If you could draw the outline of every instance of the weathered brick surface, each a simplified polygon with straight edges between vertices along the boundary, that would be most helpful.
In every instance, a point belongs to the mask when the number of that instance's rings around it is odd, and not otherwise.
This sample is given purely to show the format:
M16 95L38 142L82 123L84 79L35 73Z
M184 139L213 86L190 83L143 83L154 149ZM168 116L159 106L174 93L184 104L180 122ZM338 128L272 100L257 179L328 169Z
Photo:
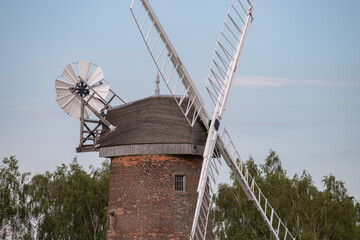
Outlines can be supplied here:
M108 228L107 235L108 239L155 239L159 240L178 239L189 239L197 198L197 194L196 190L201 170L202 156L176 155L139 155L137 156L126 156L113 158L111 161L110 178L110 190L108 212ZM174 191L174 174L181 174L186 176L186 183L185 192L181 193Z

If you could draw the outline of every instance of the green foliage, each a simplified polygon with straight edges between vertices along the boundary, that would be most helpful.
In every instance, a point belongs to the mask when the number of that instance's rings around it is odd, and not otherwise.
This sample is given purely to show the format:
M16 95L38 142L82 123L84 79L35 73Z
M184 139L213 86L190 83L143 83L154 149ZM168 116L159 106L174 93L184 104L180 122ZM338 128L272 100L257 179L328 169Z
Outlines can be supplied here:
M355 210L355 216L356 222L359 226L360 224L360 202L358 201L356 201Z
M31 210L27 200L29 190L28 180L30 173L19 173L18 161L13 155L9 158L4 158L0 167L0 234L0 238L5 239L31 239L33 232L32 233L31 216L30 218Z
M324 191L320 191L315 187L310 174L304 171L301 176L296 175L291 179L286 175L286 171L282 168L280 158L274 151L271 150L263 165L256 165L252 157L246 162L246 166L262 191L283 221L287 226L296 239L360 239L360 204L355 202L354 198L349 196L343 182L336 180L333 175L325 176L323 180L325 188ZM218 194L214 197L215 207L213 211L213 218L214 232L217 239L273 239L269 230L265 222L253 203L248 200L239 183L232 177L233 182L232 186L224 185L219 186Z
M38 174L29 179L29 173L20 174L18 170L18 162L13 156L10 159L4 158L0 171L0 189L1 199L0 208L1 212L0 225L0 231L2 239L90 239L105 239L106 229L109 177L109 162L105 161L99 169L92 167L89 174L80 166L75 158L72 163L68 165L62 165L53 172L47 172L43 174Z
M101 168L91 167L89 174L80 166L75 158L71 164L58 166L55 171L36 175L31 178L29 173L20 173L18 165L18 160L13 156L9 158L4 158L0 167L0 239L105 239L106 229L110 166L108 161L103 162ZM349 196L343 182L339 181L332 175L325 176L323 180L324 186L324 191L319 191L314 185L311 175L305 171L300 175L289 178L281 165L280 157L271 149L269 155L265 160L264 164L256 165L252 156L246 163L247 168L268 200L280 216L296 239L360 239L360 203L353 198ZM253 203L247 199L240 185L232 176L233 185L220 184L218 193L214 198L213 223L215 236L219 239L273 239L267 226Z

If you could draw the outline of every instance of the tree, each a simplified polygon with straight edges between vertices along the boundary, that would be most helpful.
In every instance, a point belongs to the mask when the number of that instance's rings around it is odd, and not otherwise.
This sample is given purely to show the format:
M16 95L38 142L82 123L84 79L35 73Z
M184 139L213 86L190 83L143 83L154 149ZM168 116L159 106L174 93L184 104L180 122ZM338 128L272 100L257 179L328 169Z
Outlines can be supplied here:
M97 168L91 167L89 174L80 166L75 158L71 164L67 165L63 164L53 172L48 171L43 174L38 174L30 178L30 173L20 173L18 165L18 161L14 156L3 159L3 163L0 168L0 239L7 239L105 239L106 230L108 195L109 177L109 161L104 161L101 168Z
M3 158L2 165L0 165L0 237L3 239L31 239L33 235L33 227L31 221L31 209L28 203L29 179L29 173L20 173L18 165L18 161L14 155L9 158Z
M354 198L349 196L343 182L339 181L332 175L325 176L323 180L325 188L324 191L320 191L315 187L310 174L304 171L301 176L296 175L291 179L286 175L286 171L282 168L280 158L274 151L270 150L269 154L262 165L256 165L252 157L245 163L249 171L268 200L280 216L296 239L360 239L360 204L355 202ZM217 239L271 239L273 238L264 221L252 202L247 200L247 197L236 180L232 176L232 185L220 185L217 194L214 198L213 221L215 235Z
M36 219L38 228L37 231L39 239L105 239L108 196L109 166L109 162L105 161L100 169L92 168L90 174L83 170L75 158L69 166L63 165L57 168L55 172L35 175L32 179L31 184L31 202L33 209L33 217Z

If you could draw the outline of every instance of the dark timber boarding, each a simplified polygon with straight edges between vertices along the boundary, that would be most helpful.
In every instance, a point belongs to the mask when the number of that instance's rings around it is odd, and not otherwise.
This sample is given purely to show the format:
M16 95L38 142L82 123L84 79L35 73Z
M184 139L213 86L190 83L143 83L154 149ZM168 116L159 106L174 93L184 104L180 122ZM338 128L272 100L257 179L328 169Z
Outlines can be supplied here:
M167 96L161 95L147 98L123 105L112 109L108 111L106 119L116 126L116 130L108 135L106 131L100 138L99 142L101 147L137 144L182 143L188 143L196 145L205 145L206 140L205 129L200 121L197 121L193 128L189 124L172 96ZM187 99L185 99L183 104L187 104Z

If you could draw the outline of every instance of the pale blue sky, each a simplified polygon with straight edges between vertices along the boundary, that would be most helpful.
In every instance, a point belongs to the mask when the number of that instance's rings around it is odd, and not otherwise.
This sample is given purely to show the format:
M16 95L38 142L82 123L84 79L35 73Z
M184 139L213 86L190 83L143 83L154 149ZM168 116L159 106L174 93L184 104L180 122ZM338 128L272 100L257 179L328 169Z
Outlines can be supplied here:
M239 69L222 125L226 126L244 160L252 153L257 163L262 163L270 148L274 149L280 156L284 166L291 176L305 169L313 176L317 186L322 187L321 179L324 175L332 173L340 180L344 181L351 194L360 200L360 46L360 0L336 1L332 0L304 1L276 0L271 1L259 0L254 2L254 18L240 62ZM100 161L96 153L76 154L75 149L79 140L79 121L69 118L57 107L54 81L68 63L84 60L89 60L101 66L112 89L127 101L132 101L154 94L155 67L138 32L129 10L131 0L68 0L64 1L26 0L4 1L0 2L0 65L1 75L0 113L0 158L16 155L23 171L40 172L53 169L61 163L68 163L77 155L80 163L98 165ZM199 90L205 99L204 85L216 41L230 1L200 0L150 0L153 7ZM165 86L161 85L162 93L166 93ZM211 105L207 103L208 111L212 112Z

